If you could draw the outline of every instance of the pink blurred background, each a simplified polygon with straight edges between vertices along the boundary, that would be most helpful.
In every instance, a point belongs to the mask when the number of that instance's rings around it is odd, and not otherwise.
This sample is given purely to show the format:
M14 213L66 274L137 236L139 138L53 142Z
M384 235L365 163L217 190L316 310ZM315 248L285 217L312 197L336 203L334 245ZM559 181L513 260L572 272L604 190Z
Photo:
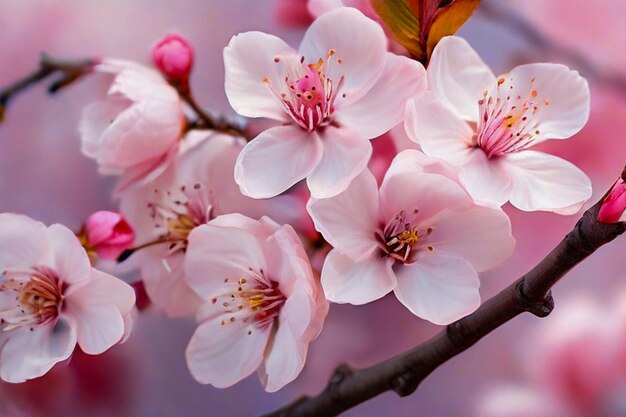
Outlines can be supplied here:
M315 394L324 387L334 368L343 361L355 366L367 366L408 349L436 333L440 329L415 318L391 296L366 306L333 305L320 338L311 345L309 360L299 379L273 395L264 392L254 375L231 389L220 390L194 382L185 367L183 351L195 325L192 320L173 320L151 310L139 313L131 340L99 357L75 355L68 364L59 364L43 379L20 385L0 384L0 417L62 417L84 416L163 417L254 416L274 409L304 394ZM172 29L186 35L196 47L196 65L191 85L198 100L213 113L234 116L224 96L222 50L233 34L254 29L274 33L297 45L304 29L278 23L276 7L300 0L181 0L174 2L147 0L98 2L91 0L42 1L4 0L0 4L0 85L5 85L35 68L40 51L60 56L105 56L131 59L148 64L151 44ZM528 0L523 2L491 1L487 3L529 23L554 47L547 47L523 35L511 22L479 10L460 32L498 74L520 63L534 61L564 62L591 79L592 111L588 126L572 140L544 144L541 148L572 161L588 173L594 185L594 202L608 189L626 163L626 87L605 81L614 73L626 79L626 25L626 2L611 0L570 0L565 8L561 0ZM40 85L13 101L0 128L0 211L23 213L47 223L60 222L76 230L89 214L100 209L117 209L110 197L114 180L97 175L95 163L80 155L77 126L82 106L102 96L108 84L95 76L50 99ZM541 328L552 318L542 320L523 315L478 343L475 347L441 367L412 396L402 399L389 392L344 414L352 417L379 416L463 417L478 415L478 403L492 388L506 383L530 383L525 367L529 338L540 347ZM574 224L578 216L566 217L541 213L524 213L507 206L518 244L514 256L496 270L482 275L482 293L485 299L507 285L541 259ZM577 268L554 290L557 316L561 300L583 296L600 303L625 287L624 241L619 240L603 249ZM593 67L579 61L578 54Z

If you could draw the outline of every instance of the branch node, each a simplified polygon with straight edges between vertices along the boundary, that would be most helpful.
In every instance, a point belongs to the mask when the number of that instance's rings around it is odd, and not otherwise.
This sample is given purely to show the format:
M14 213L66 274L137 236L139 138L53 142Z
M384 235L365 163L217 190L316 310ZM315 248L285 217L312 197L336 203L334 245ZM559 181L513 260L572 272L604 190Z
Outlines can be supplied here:
M551 291L549 291L543 299L539 300L534 299L526 295L524 291L524 279L521 279L516 288L517 297L523 309L540 318L546 317L553 311L555 304Z
M349 365L345 364L341 364L335 369L326 389L330 395L333 400L338 400L340 396L338 389L344 381L346 381L349 377L353 375L354 371Z
M391 389L395 392L401 397L407 396L413 393L417 388L419 384L419 378L417 378L417 374L412 370L408 370L403 373L392 379L391 384Z

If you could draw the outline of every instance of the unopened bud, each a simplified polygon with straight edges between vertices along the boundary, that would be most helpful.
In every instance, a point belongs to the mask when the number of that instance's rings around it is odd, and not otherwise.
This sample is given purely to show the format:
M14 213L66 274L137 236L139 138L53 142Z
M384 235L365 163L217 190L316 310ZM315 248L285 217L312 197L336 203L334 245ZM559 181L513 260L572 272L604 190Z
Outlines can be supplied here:
M599 210L597 220L602 223L615 223L619 221L626 221L626 217L624 213L626 209L626 185L621 177L613 186L611 190L604 200Z
M99 258L109 260L114 260L125 250L132 246L134 238L134 231L121 214L115 212L105 211L98 211L89 216L85 225L83 238L86 249L96 253Z
M193 65L194 51L190 42L184 36L174 33L169 33L155 44L152 50L152 58L155 65L169 80L186 83Z

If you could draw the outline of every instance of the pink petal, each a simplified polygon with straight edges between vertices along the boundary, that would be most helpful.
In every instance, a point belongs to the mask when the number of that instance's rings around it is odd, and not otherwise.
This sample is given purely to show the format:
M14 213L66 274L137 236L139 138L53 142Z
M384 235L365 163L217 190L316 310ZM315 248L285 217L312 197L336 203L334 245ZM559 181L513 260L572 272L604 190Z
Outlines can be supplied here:
M91 273L91 277L87 282L75 287L65 295L69 303L74 304L78 304L87 309L99 305L112 305L116 307L121 315L128 314L132 309L135 303L135 293L131 286L127 284L123 281L113 276L98 270L92 268Z
M370 139L380 136L401 122L404 117L404 107L407 99L426 89L426 73L423 66L418 62L405 57L395 55L388 53L384 71L375 84L364 97L351 105L337 111L336 118L343 125L358 133L362 137Z
M474 311L480 305L479 282L476 272L466 260L456 255L435 249L432 253L425 250L415 263L398 268L395 272L398 284L394 291L396 296L411 312L419 317L440 325L448 324Z
M518 208L525 211L533 211L537 210L548 211L566 215L573 214L579 211L582 206L590 197L592 192L591 183L587 175L574 165L560 158L547 154L529 150L505 156L504 160L506 169L512 179L511 203Z
M451 110L461 119L474 122L478 121L478 100L482 98L483 92L495 83L495 76L479 56L464 39L454 36L448 36L441 39L434 50L428 68L428 77L429 87L447 108Z
M320 137L323 144L323 157L317 166L307 178L307 184L313 198L328 198L336 195L345 190L353 179L363 171L366 167L372 152L372 147L368 140L361 137L356 133L346 128L339 128L327 126Z
M319 137L315 133L310 134L298 127L292 125L271 128L262 133L246 145L239 155L235 167L235 179L243 194L255 198L266 198L278 195L311 173L319 163L323 150Z
M287 115L279 99L273 96L263 80L267 79L274 85L283 85L282 72L278 71L282 68L274 62L274 57L296 53L293 49L283 41L275 36L259 32L246 32L233 37L224 51L225 77L225 89L228 100L237 113L249 117L264 117L279 120L285 120Z
M141 262L141 276L150 299L154 304L164 309L168 316L174 318L194 315L202 301L200 297L194 292L188 284L184 272L184 254L176 254L167 257L167 248L165 247L154 252L158 252L160 256L154 256Z
M468 161L465 165L460 168L459 177L461 182L468 192L477 203L488 206L499 207L505 203L510 198L512 189L511 176L507 171L503 158L487 158L486 154L480 149L476 148L471 151Z
M540 133L536 135L535 144L547 139L564 139L572 136L582 129L588 120L590 108L590 94L587 81L576 72L560 64L542 63L517 66L508 74L502 77L506 79L502 87L507 86L510 96L520 96L524 99L528 98L537 103L537 108L531 117L537 122L536 129Z
M375 236L379 221L379 212L378 193L376 181L372 174L367 169L356 178L345 191L332 198L318 200L312 198L306 206L317 229L331 245L354 260L358 260L369 256L378 246Z
M76 344L76 329L72 321L62 317L55 323L37 326L31 331L29 327L22 327L12 331L8 340L4 345L0 354L0 378L6 382L17 383L41 376L47 372L57 363L70 357Z
M392 161L385 175L383 184L390 178L397 174L408 173L424 172L437 174L445 176L456 182L459 182L458 175L458 170L453 166L441 159L430 157L420 151L411 149L407 149L397 154Z
M508 217L502 210L476 206L469 209L461 210L445 210L437 219L431 235L428 238L428 244L439 250L458 255L468 261L478 273L493 268L508 258L513 252L515 245L515 240L512 235L510 221Z
M424 153L432 157L440 158L458 166L465 164L473 147L472 137L474 133L469 124L443 105L432 92L425 92L406 104L405 128L409 138L420 145Z
M50 262L51 253L46 235L46 227L41 223L22 215L6 213L0 213L0 272L5 269L10 268L20 269L27 268Z
M327 256L322 271L321 279L325 294L328 300L336 303L365 304L383 297L396 287L396 279L391 268L392 264L391 258L384 258L378 253L372 254L369 258L356 262L350 258L340 253L337 249L333 249Z
M470 197L460 185L452 180L442 175L423 172L410 172L386 177L380 191L380 200L382 216L387 221L391 220L402 211L404 211L406 223L417 224L436 215L447 208L456 208L471 207L472 201Z
M224 388L235 384L255 371L261 363L273 327L257 328L251 323L246 324L239 320L232 322L228 320L222 325L219 316L200 324L192 336L186 351L187 364L192 375L199 383L210 384L218 388Z
M264 255L257 239L248 231L236 228L215 226L211 224L207 224L194 228L189 236L185 262L185 275L189 286L203 298L207 300L222 293L225 279L236 280L243 276L248 276L250 268L256 271L266 268Z
M343 84L338 93L336 104L338 108L344 107L361 99L373 86L384 70L387 53L387 39L380 25L367 18L360 12L352 8L340 8L324 14L315 20L306 32L299 49L299 54L305 56L306 62L315 63L321 58L326 60L330 50L334 50L335 54L331 57L333 73L327 74L332 80L338 80L340 73L344 77Z
M76 235L64 226L59 224L55 224L47 227L47 235L53 255L53 262L52 266L54 270L58 275L61 281L68 284L74 284L90 278L92 269L87 255Z

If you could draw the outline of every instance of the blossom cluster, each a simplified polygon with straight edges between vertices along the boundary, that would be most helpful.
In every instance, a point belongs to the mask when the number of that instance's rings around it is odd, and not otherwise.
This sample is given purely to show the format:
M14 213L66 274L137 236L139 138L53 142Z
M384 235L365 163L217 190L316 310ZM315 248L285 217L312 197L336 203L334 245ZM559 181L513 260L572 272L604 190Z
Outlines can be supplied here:
M496 77L466 41L456 36L444 37L434 49L428 67L398 52L379 23L356 9L313 2L319 13L296 50L278 37L257 31L237 34L224 49L225 93L233 109L242 117L271 119L273 125L252 137L208 123L192 97L189 79L195 61L191 44L183 36L171 33L154 46L152 55L156 70L128 61L104 58L95 71L114 78L105 98L85 108L79 128L83 153L96 162L102 174L119 176L115 193L121 213L95 212L75 235L59 224L48 227L19 215L0 214L0 243L4 246L0 284L0 327L7 339L0 354L0 377L14 383L39 376L70 356L77 342L85 353L98 354L128 337L134 294L128 284L90 266L117 259L137 268L151 303L171 317L195 317L198 324L185 352L190 373L199 382L227 388L256 371L266 391L276 391L297 377L305 365L309 344L320 334L331 302L361 305L391 293L416 316L442 326L473 312L481 304L478 274L499 265L513 253L515 242L503 204L508 202L521 210L574 214L592 194L588 177L571 163L531 148L545 140L570 138L585 125L589 112L588 84L578 73L558 64L527 64ZM371 141L399 130L406 133L413 149L373 151Z

